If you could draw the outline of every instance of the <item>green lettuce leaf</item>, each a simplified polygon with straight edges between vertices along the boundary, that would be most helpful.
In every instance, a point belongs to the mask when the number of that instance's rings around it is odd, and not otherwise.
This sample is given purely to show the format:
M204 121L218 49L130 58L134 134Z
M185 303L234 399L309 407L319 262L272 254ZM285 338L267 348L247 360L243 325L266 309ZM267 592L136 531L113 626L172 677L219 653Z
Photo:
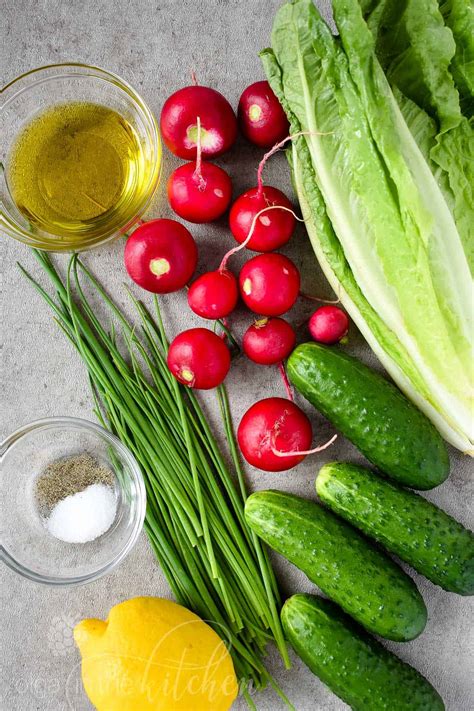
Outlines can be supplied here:
M474 6L471 0L441 0L440 9L446 24L452 31L456 46L456 51L450 66L452 75L460 95L461 108L466 118L471 118L474 114Z
M373 37L364 22L357 1L333 3L342 43L334 39L310 0L300 0L283 6L277 14L272 35L273 52L262 53L268 78L287 112L293 129L309 133L295 140L292 152L293 177L311 241L328 279L367 340L398 384L432 419L448 440L464 451L472 450L469 407L473 389L469 381L469 315L465 307L470 278L457 230L443 196L409 130L373 52ZM454 248L454 261L448 265L443 252L447 243Z
M449 182L447 174L432 158L431 153L433 148L437 143L437 139L438 133L436 121L430 117L427 113L411 100L406 97L395 85L392 91L405 121L423 156L430 168L444 194L451 209L455 200Z
M364 21L356 0L333 0L334 14L348 61L349 71L357 86L373 137L397 190L405 233L413 243L417 229L426 248L427 266L427 279L422 288L427 290L432 283L454 346L465 367L469 369L471 356L469 340L472 330L470 295L471 289L469 274L463 274L466 264L461 241L454 221L432 174L399 112L386 78L375 56L374 38ZM463 313L464 332L459 328L458 313ZM450 263L442 257L450 253Z
M377 56L391 85L395 85L407 96L437 121L441 133L457 125L462 120L458 93L449 70L456 48L452 32L446 27L438 5L438 0L374 0L369 6L366 2L360 5L365 13L368 26L375 38Z
M430 117L439 127L430 149L430 160L439 167L434 172L455 220L472 275L474 272L474 124L462 115L457 88L449 69L461 64L461 56L465 57L464 67L466 75L474 81L474 62L470 53L474 53L474 37L473 10L468 10L466 0L454 0L450 4L451 11L446 13L459 33L458 38L464 49L456 46L450 29L445 24L436 0L359 0L359 5L375 41L375 51L393 89L397 89L396 96L403 113L403 96L407 97L426 113L427 131ZM421 124L423 114L418 115L418 129Z
M474 123L474 117L469 121L464 117L458 126L442 135L432 148L430 152L430 157L445 174L445 179L450 187L450 193L453 197L452 210L463 245L469 267L474 276Z

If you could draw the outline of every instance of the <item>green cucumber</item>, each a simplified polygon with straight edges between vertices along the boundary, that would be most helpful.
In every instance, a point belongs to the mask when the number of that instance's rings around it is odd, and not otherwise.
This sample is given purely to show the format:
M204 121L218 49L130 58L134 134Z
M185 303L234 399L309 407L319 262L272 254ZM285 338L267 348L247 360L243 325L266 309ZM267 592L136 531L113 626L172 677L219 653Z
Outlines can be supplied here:
M353 357L336 348L325 347L315 343L307 343L297 347L288 360L287 368L289 379L302 395L342 432L379 469L402 484L418 489L430 489L442 483L449 475L449 459L445 445L440 435L430 421L394 386L378 373L372 370Z
M319 597L303 594L296 594L287 600L282 608L281 619L287 639L298 655L314 674L320 678L332 691L356 711L443 711L445 707L440 695L421 674L389 651L357 625L332 602Z
M309 579L368 630L388 639L398 641L407 641L415 638L423 631L427 618L426 606L414 582L396 563L351 526L317 503L278 491L257 491L246 500L245 517L250 527L274 549L303 571Z
M316 481L316 490L320 498L331 510L380 543L434 583L449 591L464 595L474 595L474 533L465 528L453 518L420 496L382 479L363 467L346 463L336 462L323 465Z

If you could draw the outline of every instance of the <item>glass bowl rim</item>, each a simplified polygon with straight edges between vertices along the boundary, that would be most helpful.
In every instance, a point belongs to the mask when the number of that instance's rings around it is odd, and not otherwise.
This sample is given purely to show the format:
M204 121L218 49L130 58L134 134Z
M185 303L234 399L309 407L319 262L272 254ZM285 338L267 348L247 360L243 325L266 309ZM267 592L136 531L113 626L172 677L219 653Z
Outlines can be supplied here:
M59 251L80 251L87 250L102 246L128 231L135 222L139 221L144 212L148 209L161 177L162 167L162 149L161 138L157 120L147 103L137 91L124 79L119 75L111 71L95 65L78 62L62 62L36 67L15 77L2 88L0 94L5 98L0 103L0 113L16 96L39 83L39 79L22 87L21 83L30 78L34 80L35 75L57 69L59 74L46 77L48 81L63 76L62 72L68 69L85 70L85 77L88 70L97 73L102 80L109 81L127 94L135 107L138 107L144 116L147 126L151 133L149 144L152 148L154 155L154 161L158 168L154 170L150 177L148 188L134 216L130 218L129 222L110 234L97 239L92 245L88 244L83 247L75 248L71 245L67 245ZM6 231L9 236L18 241L41 250L53 252L56 250L43 246L40 239L37 243L28 231L20 225L1 209L0 226ZM9 97L9 93L18 83L19 90Z
M17 561L5 548L1 543L0 548L0 558L8 567L26 578L35 582L54 586L71 587L94 581L113 570L123 561L133 548L142 530L146 511L146 486L138 463L128 448L122 443L120 439L100 425L82 418L66 416L54 416L31 421L18 428L4 439L0 444L0 463L13 445L33 431L63 426L66 428L70 427L91 432L102 437L112 445L128 463L133 480L137 490L137 510L131 531L125 545L113 558L94 571L83 575L66 577L40 574Z

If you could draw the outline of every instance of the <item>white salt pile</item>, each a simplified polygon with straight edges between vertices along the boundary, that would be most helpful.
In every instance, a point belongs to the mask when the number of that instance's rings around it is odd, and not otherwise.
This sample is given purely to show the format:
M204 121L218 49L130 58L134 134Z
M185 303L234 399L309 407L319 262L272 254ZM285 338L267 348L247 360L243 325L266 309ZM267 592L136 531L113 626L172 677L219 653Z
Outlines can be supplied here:
M112 524L115 518L117 502L114 492L109 486L102 484L92 484L82 491L64 498L55 505L46 523L48 531L57 538L63 541L71 543L83 543L90 542L106 532Z

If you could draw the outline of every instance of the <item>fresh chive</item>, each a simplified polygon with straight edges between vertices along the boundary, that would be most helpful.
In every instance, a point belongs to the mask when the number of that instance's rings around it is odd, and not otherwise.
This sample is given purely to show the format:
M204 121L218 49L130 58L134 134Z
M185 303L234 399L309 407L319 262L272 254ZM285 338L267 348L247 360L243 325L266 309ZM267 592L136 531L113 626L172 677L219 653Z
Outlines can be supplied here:
M196 395L177 383L166 366L168 343L157 297L154 316L142 302L131 296L138 317L139 329L128 320L87 267L75 255L71 258L64 282L47 254L34 251L55 292L54 298L20 265L20 269L53 311L54 319L78 352L88 371L93 394L94 410L100 422L118 436L131 451L141 466L147 491L146 533L176 599L208 621L225 641L230 640L230 651L243 695L252 709L255 705L248 692L248 684L260 690L269 683L291 709L291 705L263 665L267 641L275 641L287 668L289 659L278 613L281 604L275 577L262 544L246 525L243 508L247 496L244 476L236 446L227 395L223 385L218 389L217 395L236 479L231 474ZM103 323L96 314L81 282L81 275L120 325Z

